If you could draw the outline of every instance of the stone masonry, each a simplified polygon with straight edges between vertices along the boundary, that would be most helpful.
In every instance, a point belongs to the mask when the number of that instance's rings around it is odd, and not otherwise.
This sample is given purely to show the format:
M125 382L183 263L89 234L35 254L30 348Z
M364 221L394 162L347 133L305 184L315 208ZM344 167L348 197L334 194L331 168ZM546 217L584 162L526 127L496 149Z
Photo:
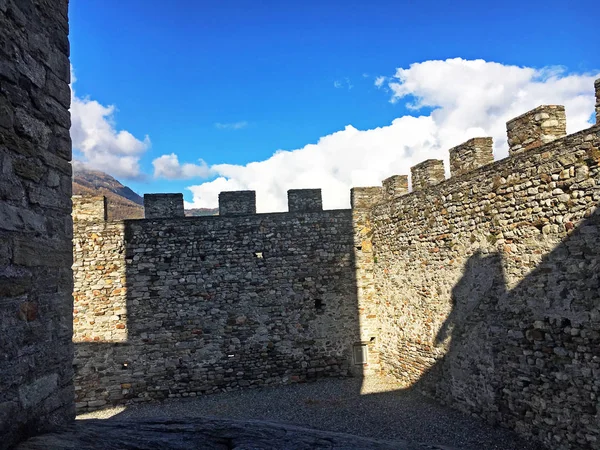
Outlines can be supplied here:
M288 208L290 212L311 211L319 211L323 209L322 202L321 189L296 189L288 191Z
M598 405L600 358L600 221L597 207L600 200L600 129L598 125L484 166L439 184L374 206L370 216L374 257L374 276L380 326L380 356L383 371L445 403L538 440L553 449L600 449L600 430ZM540 124L539 108L517 119L523 129L533 129Z
M510 155L516 154L543 145L566 135L566 119L564 106L560 105L544 105L536 108L522 115L507 122L507 133Z
M107 221L107 200L105 196L88 196L74 195L72 197L73 205L72 216L74 221Z
M449 152L451 176L459 176L472 170L486 165L493 162L493 139L490 137L479 137L470 139L464 143L450 149Z
M168 194L144 194L144 214L146 219L164 218L171 217L185 217L183 195L180 193Z
M382 181L383 192L382 192L384 200L388 200L392 199L397 196L401 196L409 192L408 185L408 175L395 175L390 177Z
M412 191L416 191L424 189L442 182L445 178L444 165L442 160L429 159L416 165L411 168Z
M220 194L221 217L176 217L115 222L77 220L74 240L76 400L81 412L113 404L200 395L219 391L301 381L330 376L386 374L449 405L511 429L556 449L600 448L599 404L600 338L600 228L600 126L543 143L539 134L544 121L561 114L562 106L539 107L508 123L509 136L538 136L533 141L519 140L521 147L504 160L491 162L491 138L475 138L450 150L454 176L445 181L442 161L429 160L412 168L413 192L407 193L405 176L388 177L381 186L351 189L351 210L322 211L318 189L289 192L289 213L255 214L255 194L251 190Z
M327 211L134 220L117 222L76 222L74 241L74 340L76 344L75 375L77 408L82 411L122 402L192 396L232 389L296 382L327 376L343 376L375 367L379 359L374 355L369 361L353 361L353 349L364 341L374 346L373 336L361 338L356 310L357 301L352 214L350 210ZM372 272L368 282L373 286Z
M28 0L0 0L0 311L0 449L5 449L26 436L48 430L74 419L72 371L72 263L71 178L71 143L69 133L70 82L67 0L38 1Z
M595 91L596 103L595 107L596 117L596 124L600 123L600 79L599 79L595 81Z
M256 214L256 196L255 191L229 191L219 193L219 215L223 216L235 215Z

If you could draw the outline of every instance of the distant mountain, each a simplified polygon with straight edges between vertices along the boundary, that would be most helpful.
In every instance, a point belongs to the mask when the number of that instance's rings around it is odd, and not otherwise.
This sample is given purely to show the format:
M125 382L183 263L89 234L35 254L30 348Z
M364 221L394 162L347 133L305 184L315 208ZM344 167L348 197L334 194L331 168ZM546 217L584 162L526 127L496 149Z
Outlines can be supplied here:
M128 187L124 185L111 176L103 172L87 169L80 164L73 164L73 195L103 195L107 197L108 209L108 220L115 220L144 218L143 198ZM185 216L209 216L218 215L218 208L198 208L185 210Z
M115 220L139 218L144 218L143 198L128 187L123 185L117 180L104 172L86 169L80 164L73 164L73 195L103 195L107 197L108 209L108 220Z
M185 215L188 216L198 217L199 216L211 216L218 215L220 209L216 208L195 208L193 209L186 209L185 211Z

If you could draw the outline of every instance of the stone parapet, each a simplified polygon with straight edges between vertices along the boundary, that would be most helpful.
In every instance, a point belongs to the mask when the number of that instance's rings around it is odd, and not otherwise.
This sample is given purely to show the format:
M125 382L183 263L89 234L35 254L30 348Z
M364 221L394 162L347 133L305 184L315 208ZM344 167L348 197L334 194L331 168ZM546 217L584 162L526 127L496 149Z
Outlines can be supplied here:
M88 196L74 195L72 198L73 206L72 213L73 221L95 221L95 222L107 220L107 200L105 196Z
M404 195L408 193L408 175L393 175L383 180L382 185L383 188L382 193L384 200L389 200L399 196Z
M165 194L144 194L144 203L145 219L185 217L183 198L182 193L167 193Z
M596 124L600 124L600 78L595 81L595 93L596 103L595 107L596 117Z
M429 186L432 186L440 183L445 180L444 164L442 160L428 159L412 167L411 168L412 190L416 191L424 189Z
M288 201L288 212L299 212L322 211L322 198L321 189L293 189L287 191Z
M507 134L509 149L509 155L517 154L540 146L553 141L566 135L566 118L564 105L542 105L507 122Z
M239 215L256 214L256 191L244 190L242 191L229 191L221 192L218 197L219 205L219 215L224 216Z
M356 209L369 208L377 204L381 201L383 188L379 186L373 187L355 187L351 189L351 208Z
M493 139L490 137L475 137L449 150L450 162L450 168L451 176L458 176L493 162Z

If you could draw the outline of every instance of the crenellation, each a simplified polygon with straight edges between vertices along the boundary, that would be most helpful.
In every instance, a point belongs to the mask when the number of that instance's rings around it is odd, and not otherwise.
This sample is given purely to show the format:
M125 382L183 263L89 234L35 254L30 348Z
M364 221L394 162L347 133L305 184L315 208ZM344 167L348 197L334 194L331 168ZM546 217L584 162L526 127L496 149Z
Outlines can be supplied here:
M376 186L372 187L353 187L350 194L351 198L351 209L364 209L369 208L380 202L381 202L383 190L381 186Z
M288 201L288 212L298 212L321 211L323 210L321 189L292 189L287 191Z
M600 124L600 78L596 80L595 81L595 96L596 102L595 106L596 120L596 124Z
M161 194L144 194L144 213L146 219L170 218L177 217L184 217L185 215L184 209L183 194L179 193L163 193Z
M107 221L107 200L105 196L92 196L72 195L72 216L74 222L83 221Z
M413 192L423 190L430 186L433 186L442 182L445 180L445 173L443 160L429 159L411 167L411 179Z
M384 201L390 200L398 196L404 195L408 193L408 175L394 175L387 178L382 181L382 192Z
M560 138L566 136L566 118L564 105L542 105L515 118L506 123L509 148L509 155L518 154L536 148Z
M219 215L224 216L241 215L256 214L256 195L255 191L247 190L241 191L229 191L221 192L218 197L219 207Z
M450 168L451 176L459 176L473 170L491 163L494 161L493 154L493 139L490 137L475 137L449 150Z

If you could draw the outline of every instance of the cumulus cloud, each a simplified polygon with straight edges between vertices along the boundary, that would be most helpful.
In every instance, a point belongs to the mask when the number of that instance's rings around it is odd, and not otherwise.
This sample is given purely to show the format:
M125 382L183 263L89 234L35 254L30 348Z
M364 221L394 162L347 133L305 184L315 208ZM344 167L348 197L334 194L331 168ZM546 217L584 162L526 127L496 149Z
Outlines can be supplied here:
M243 165L221 164L210 167L219 178L187 188L193 193L193 200L186 207L216 207L219 192L225 190L251 189L257 191L257 209L262 212L286 210L286 190L293 188L322 188L324 208L341 208L349 206L349 189L353 186L379 185L384 178L394 174L408 174L412 165L429 158L435 158L447 160L448 149L472 137L492 136L495 142L494 149L496 160L507 156L505 122L541 104L563 104L566 108L569 133L588 127L594 107L593 81L599 74L569 74L564 69L555 67L539 69L506 65L482 60L466 60L457 58L411 64L408 68L399 68L394 75L380 81L381 85L387 84L391 102L405 102L412 114L396 118L389 125L367 130L359 130L350 125L339 131L319 139L317 143L289 151L278 151L268 159Z
M375 86L379 88L382 87L386 80L386 77L384 76L378 76L377 78L376 76L375 83L374 81Z
M106 106L88 97L78 97L73 88L76 78L72 73L71 96L71 126L70 133L72 141L73 149L81 155L78 161L87 167L107 172L114 176L127 179L138 179L142 177L139 162L141 156L150 146L150 140L148 136L140 140L125 130L117 130L114 115L116 109L114 105Z
M154 167L154 177L158 178L175 179L205 178L209 176L211 172L211 170L203 160L199 160L200 164L196 164L188 163L180 164L177 155L173 153L167 155L163 155L158 158L154 159L152 163Z
M236 130L244 128L248 126L248 122L246 121L240 121L238 122L228 123L224 123L218 122L214 124L216 128L221 129L225 129Z

